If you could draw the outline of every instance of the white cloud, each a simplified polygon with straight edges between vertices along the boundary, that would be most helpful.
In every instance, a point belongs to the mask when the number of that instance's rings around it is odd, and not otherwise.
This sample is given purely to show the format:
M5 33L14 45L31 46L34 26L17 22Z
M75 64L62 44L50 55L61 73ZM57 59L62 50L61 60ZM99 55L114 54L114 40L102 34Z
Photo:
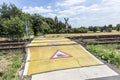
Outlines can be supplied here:
M47 6L48 9L51 9L51 6Z
M56 16L58 15L56 14L55 14L51 8L51 6L48 6L45 8L41 6L42 7L28 7L24 6L22 10L23 12L32 14L36 13L41 15L45 17L49 17L54 18Z
M37 13L41 14L44 13L48 13L53 11L49 5L47 8L45 8L41 6L42 7L23 7L22 11L28 13L32 14Z
M63 18L68 17L70 18L69 21L70 24L75 27L79 27L83 25L83 26L96 25L104 25L111 24L116 25L114 24L120 23L120 0L102 0L102 2L97 4L93 4L89 6L81 5L81 3L83 3L84 1L84 3L88 1L89 0L63 0L62 2L58 2L56 3L57 7L55 6L47 6L46 8L42 7L24 7L23 10L25 12L32 13L30 14L37 13L44 15L42 16L51 17L57 16L61 19L59 20L63 20ZM53 8L54 7L56 8Z
M89 1L92 1L92 0L56 0L54 4L53 2L51 6L50 4L52 3L46 3L43 8L43 6L40 6L32 7L32 4L31 7L30 6L29 8L27 4L26 6L28 7L24 7L23 6L22 11L28 13L32 14L37 13L42 15L46 17L52 17L52 18L56 16L58 16L60 20L65 20L62 18L66 17L70 18L69 21L70 24L74 26L79 27L83 25L87 25L85 26L92 25L100 25L111 24L115 24L120 23L120 0L101 0L101 2L99 1L101 3L93 3L97 1L97 0L94 1L89 4ZM16 5L21 7L20 3L21 1L21 0L0 0L0 4L2 4L4 2L8 3L10 2L14 4L16 4ZM39 4L38 2L37 4Z
M71 6L79 4L86 1L87 0L63 0L62 2L58 2L57 5L58 6Z
M84 6L73 6L71 7L70 7L66 9L58 11L58 15L59 13L58 17L62 18L67 17L72 17L81 13L82 12L84 12L87 8Z
M0 4L4 3L2 2L9 3L13 3L17 1L20 1L18 0L0 0Z
M83 6L79 5L71 6L65 10L61 11L60 10L61 16L65 17L66 16L70 17L70 25L71 23L74 27L75 25L79 27L79 26L84 25L88 26L91 25L103 25L107 24L105 25L111 24L116 25L114 24L120 23L120 19L119 21L120 15L120 8L119 10L120 5L120 1L118 0L103 0L102 2L98 4L94 4L90 6L86 6L82 5Z
M47 13L42 15L45 17L48 17L55 18L53 17L57 16L57 14L51 13Z

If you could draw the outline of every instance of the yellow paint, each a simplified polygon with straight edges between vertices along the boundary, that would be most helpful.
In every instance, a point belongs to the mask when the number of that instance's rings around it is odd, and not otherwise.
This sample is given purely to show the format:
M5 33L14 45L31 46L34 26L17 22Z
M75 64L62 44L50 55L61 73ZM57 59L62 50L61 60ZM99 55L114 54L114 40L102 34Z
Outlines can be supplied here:
M44 60L35 61L31 61L29 64L28 75L38 73L50 71L61 69L71 68L75 67L79 67L78 63L76 62L77 61L71 58L63 58L62 60L60 59Z
M60 38L58 39L45 39L39 40L41 39L32 41L31 46L36 46L47 45L53 42L56 42L58 45L59 46L49 46L37 47L33 47L29 48L30 52L30 60L28 68L28 72L27 73L28 75L44 72L56 70L66 69L68 68L72 68L86 66L101 64L92 57L84 50L82 48L79 44L75 44L75 42L69 40L64 38L60 39ZM50 60L51 56L58 50L59 50L71 55L72 56L74 57L67 58L51 59ZM34 43L34 41L41 42L42 40L42 43L38 44L39 43ZM64 44L64 45L60 45L60 47L59 44ZM68 44L70 45L65 45L67 44ZM60 41L57 41L58 40Z
M68 40L70 39L60 38L43 38L41 39L35 39L31 42L45 42L58 41L63 41Z
M60 42L56 41L52 41L39 43L40 42L34 43L32 43L31 46L46 46L49 45L47 46L58 45L63 45L72 44L70 45L75 44L77 43L70 41L66 40L68 41L58 41Z

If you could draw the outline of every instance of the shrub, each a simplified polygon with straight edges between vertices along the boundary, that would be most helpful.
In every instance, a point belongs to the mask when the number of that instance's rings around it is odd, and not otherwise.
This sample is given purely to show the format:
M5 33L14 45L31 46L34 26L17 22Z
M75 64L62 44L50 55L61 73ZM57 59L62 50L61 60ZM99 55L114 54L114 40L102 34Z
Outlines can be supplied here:
M118 67L120 67L120 54L115 51L115 46L111 45L113 48L113 50L111 47L109 48L105 46L100 45L94 46L96 45L92 46L94 45L89 45L87 48L89 51L97 57L98 57L108 62L109 63L116 65ZM109 46L110 46L110 45L109 44Z

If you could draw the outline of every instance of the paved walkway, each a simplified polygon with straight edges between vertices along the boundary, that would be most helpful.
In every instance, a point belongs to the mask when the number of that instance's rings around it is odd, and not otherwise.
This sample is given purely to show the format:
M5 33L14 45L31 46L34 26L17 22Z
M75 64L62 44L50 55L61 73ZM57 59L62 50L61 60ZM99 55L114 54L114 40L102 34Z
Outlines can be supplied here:
M80 45L75 42L65 38L44 38L40 39L35 39L28 45L29 47L27 51L28 51L27 56L24 73L23 75L26 76L32 76L32 80L64 80L62 79L71 80L83 80L96 78L107 77L113 76L117 76L118 74L107 66L105 65L91 54L87 51Z

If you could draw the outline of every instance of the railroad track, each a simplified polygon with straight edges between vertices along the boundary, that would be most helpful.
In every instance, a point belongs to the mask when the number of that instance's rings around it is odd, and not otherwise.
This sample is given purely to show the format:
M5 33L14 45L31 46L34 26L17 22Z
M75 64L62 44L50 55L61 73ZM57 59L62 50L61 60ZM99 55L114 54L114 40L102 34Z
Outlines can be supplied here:
M0 44L0 50L7 50L16 49L20 49L25 48L25 47L28 42L24 41L16 42L18 41L1 41Z
M76 41L77 43L79 43L79 44L83 44L83 45L104 45L104 44L120 44L120 35L104 35L104 36L85 36L85 37L83 36L83 37L74 37L69 39L75 40L74 41ZM85 42L85 40L88 40L89 41L88 43ZM91 41L91 42L90 42Z
M79 38L84 39L103 39L116 38L120 38L120 34L116 35L99 35L87 36L81 36L69 37L67 38L74 39L81 39Z

